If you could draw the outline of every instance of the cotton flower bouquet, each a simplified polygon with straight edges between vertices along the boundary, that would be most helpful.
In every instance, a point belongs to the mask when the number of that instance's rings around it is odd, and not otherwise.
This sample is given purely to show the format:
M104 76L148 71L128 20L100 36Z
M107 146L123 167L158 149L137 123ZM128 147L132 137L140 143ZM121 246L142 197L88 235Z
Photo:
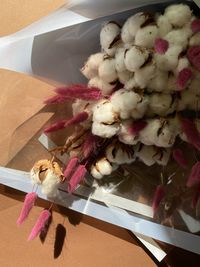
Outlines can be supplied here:
M169 5L162 13L153 13L140 12L128 17L123 25L119 25L117 21L108 21L102 27L100 34L101 52L89 56L81 70L82 74L88 79L88 84L73 84L69 86L55 89L55 95L44 101L48 105L55 105L72 103L73 118L60 120L44 129L46 134L64 129L69 127L73 127L73 134L66 139L62 145L51 151L52 158L37 161L31 170L30 175L33 184L41 186L42 193L51 199L57 197L60 185L64 183L68 192L73 193L81 182L94 187L100 187L110 183L111 190L118 190L125 182L129 188L132 179L138 179L141 186L149 191L151 196L149 202L152 206L155 220L164 224L178 227L180 220L176 218L176 211L180 209L187 211L194 217L198 219L200 215L198 206L200 195L200 163L199 159L200 139L199 103L200 99L200 20L186 4ZM33 205L37 195L33 192L27 195L18 221L19 225L24 221ZM40 233L50 216L50 211L45 210L28 239L32 239ZM66 154L70 157L64 166L56 159L59 154Z

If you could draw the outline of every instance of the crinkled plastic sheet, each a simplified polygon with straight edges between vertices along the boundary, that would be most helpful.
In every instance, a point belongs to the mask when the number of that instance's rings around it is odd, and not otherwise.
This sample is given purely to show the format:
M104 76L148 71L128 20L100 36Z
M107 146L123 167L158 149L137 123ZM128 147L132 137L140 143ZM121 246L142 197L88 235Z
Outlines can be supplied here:
M191 196L185 199L182 205L175 201L174 206L174 212L169 216L170 220L164 220L163 207L160 210L156 219L153 219L151 205L153 194L155 187L159 180L161 172L167 177L175 172L177 182L181 182L182 176L187 175L179 171L173 164L163 169L159 167L144 167L143 163L139 163L129 170L133 173L131 179L120 178L110 179L94 192L87 185L82 185L76 190L75 194L71 196L65 192L64 187L60 192L60 198L53 201L81 212L123 227L144 235L178 246L196 253L200 253L200 224L199 220L200 214L200 202L198 205L196 211L190 209L190 204ZM165 6L175 1L161 1L163 3L147 5L147 1L143 1L139 5L137 0L137 6L141 5L143 6L102 18L101 13L94 15L101 17L95 20L88 18L83 19L83 23L72 25L59 29L27 38L21 37L15 42L9 42L9 49L16 48L17 53L13 61L4 67L20 71L47 80L50 84L59 83L66 84L87 82L80 73L79 70L89 55L100 50L99 41L99 34L102 24L111 19L123 23L127 17L142 10L150 12L162 12ZM40 130L38 127L38 132L6 166L12 169L0 168L1 183L5 184L28 193L31 189L30 181L27 178L27 173L15 171L16 168L27 172L34 162L42 157L49 157L49 155L42 145L38 141L39 136L42 144L48 148L54 146L51 140L44 136L40 137ZM56 116L69 116L70 106L66 107L61 107L57 110L47 110L50 112L56 112ZM56 139L60 141L64 139L69 133L65 131L62 137L59 133ZM191 1L185 1L193 6L195 13L200 11ZM19 60L25 53L24 64L19 65ZM21 132L21 126L15 131ZM79 11L79 16L86 15ZM22 51L22 47L26 47L26 51ZM74 6L74 10L77 12L76 6ZM7 46L3 47L7 52ZM20 142L20 140L15 140L15 142ZM40 194L43 199L45 197Z

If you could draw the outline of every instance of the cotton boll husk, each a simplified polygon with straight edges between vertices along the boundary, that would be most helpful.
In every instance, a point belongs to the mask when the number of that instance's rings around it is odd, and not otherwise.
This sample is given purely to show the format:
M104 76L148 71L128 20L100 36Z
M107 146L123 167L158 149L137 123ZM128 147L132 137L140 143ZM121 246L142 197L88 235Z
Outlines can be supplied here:
M115 67L115 59L112 59L108 58L110 59L105 59L100 65L98 70L99 76L100 78L106 82L110 83L116 81L118 77L117 78L117 73Z
M186 57L182 57L178 60L178 64L177 67L174 72L175 75L178 75L179 72L185 68L188 68L190 65L189 61Z
M121 122L120 127L118 134L118 137L119 141L120 141L125 144L132 145L137 144L138 142L138 137L132 133L129 132L129 128L133 125L133 120L125 120Z
M119 165L127 163L129 164L135 161L135 157L134 148L133 146L133 155L129 155L126 151L119 146L116 146L112 144L111 145L107 147L106 152L106 158L111 162L115 163Z
M158 35L158 30L157 26L153 25L150 25L139 29L136 34L135 39L135 45L143 46L144 47L149 48L153 48L155 40Z
M96 163L95 165L97 170L99 170L99 172L103 175L109 175L111 174L113 169L111 164L106 158L106 157L99 159Z
M131 111L131 117L135 119L139 119L143 117L148 108L149 104L149 96L143 95L145 96L141 96L140 95L141 99L138 103L136 107L136 108Z
M149 81L155 77L155 73L156 67L155 61L151 61L151 63L149 63L143 67L135 71L134 78L136 82L140 88L144 88L148 86Z
M100 43L103 50L109 48L111 48L113 42L120 34L121 29L120 28L118 24L114 22L109 22L103 26L100 33Z
M120 83L125 84L132 78L134 74L131 72L127 70L120 72L118 72L118 78L120 82Z
M153 91L160 92L164 91L165 87L166 88L168 80L168 72L162 71L158 69L156 69L155 73L155 77L149 81L148 85L147 86L147 91L151 92Z
M119 130L120 125L119 123L115 123L111 125L107 125L94 121L92 124L92 133L95 135L105 138L110 138L115 135L116 135Z
M103 177L103 176L100 172L96 167L97 166L93 165L91 167L90 174L96 179L102 179Z
M148 166L152 166L155 162L154 156L156 153L155 147L153 146L149 146L141 144L138 146L139 148L136 153L136 155L144 164Z
M124 24L121 31L121 38L124 43L130 43L134 41L134 38L141 25L146 21L148 17L142 12L140 12L128 18Z
M121 119L127 119L130 117L131 113L131 112L137 105L141 98L138 94L132 91L129 91L125 89L120 89L113 94L111 98L111 102L115 111L118 113L119 113Z
M109 100L105 100L105 99L100 101L93 106L93 121L100 122L98 123L112 124L118 121L118 115L114 108L112 104Z
M171 5L165 9L165 13L164 14L168 19L170 23L174 26L181 27L188 22L191 18L192 12L189 7L189 6L182 4L174 4L176 5Z
M115 86L115 84L112 84L108 83L101 79L97 76L93 77L93 78L89 80L88 85L90 87L95 87L101 90L104 95L110 95L112 93L113 89Z
M41 185L41 189L42 193L49 197L56 197L56 196L58 192L58 188L61 181L59 176L56 175L52 170L48 170L47 173L47 174Z
M124 84L124 88L128 90L131 90L135 88L138 88L138 85L135 80L134 75L133 73L133 77Z
M125 56L125 65L127 69L128 70L132 72L133 72L137 70L145 63L149 56L149 51L147 49L140 47L136 46L132 46L131 48L126 51Z
M157 21L158 29L158 33L160 37L164 37L166 34L172 30L172 26L167 17L163 15L159 15L161 16L158 16Z
M195 33L190 39L189 42L189 46L193 46L200 45L200 32Z
M126 70L125 61L124 63L125 55L126 48L122 47L123 48L119 48L116 50L115 59L115 67L117 71L118 72L122 72Z
M175 29L171 31L163 38L169 42L170 46L181 46L183 50L187 47L188 42L188 38L189 38L187 30L181 29Z
M151 113L161 116L165 116L169 114L174 112L176 107L176 101L173 101L173 96L169 94L164 94L154 93L149 96L149 108Z
M166 71L175 71L173 70L177 67L178 61L178 57L180 53L181 53L183 49L182 46L170 46L167 51L164 55L156 54L155 53L155 58L154 56L158 68L161 70Z
M170 157L171 153L171 149L169 148L162 148L157 151L156 155L154 155L154 158L157 164L164 166L166 166L168 164Z

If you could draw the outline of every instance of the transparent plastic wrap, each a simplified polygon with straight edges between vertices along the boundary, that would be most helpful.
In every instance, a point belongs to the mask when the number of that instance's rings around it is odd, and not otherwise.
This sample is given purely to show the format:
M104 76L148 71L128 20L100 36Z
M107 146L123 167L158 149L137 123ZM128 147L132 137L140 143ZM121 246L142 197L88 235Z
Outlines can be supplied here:
M191 209L191 199L194 192L190 190L186 192L185 187L185 180L188 174L171 161L166 167L154 166L150 168L139 162L126 167L129 175L123 175L118 171L100 183L96 188L90 187L90 178L87 179L85 184L80 185L71 196L66 191L66 184L61 185L59 198L53 201L78 211L126 228L140 234L151 237L200 254L200 200L195 209ZM113 0L106 11L98 9L98 5L86 5L81 2L76 5L77 1L73 1L69 11L77 15L79 19L73 23L64 25L36 34L37 28L28 28L20 33L0 41L0 49L1 67L22 72L39 78L53 85L57 84L86 83L85 79L79 71L90 54L100 51L99 38L99 33L102 26L106 21L115 20L121 24L130 16L140 11L154 12L162 12L167 5L176 2L187 2L196 14L200 13L198 7L191 1L126 1L122 12L120 1L113 11ZM41 133L47 121L54 114L53 120L57 117L70 117L71 105L61 105L57 108L45 108L41 103L47 95L51 95L49 88L42 91L41 86L33 97L31 91L27 92L28 103L24 94L24 90L19 93L12 91L12 97L23 110L18 113L13 110L13 105L7 106L9 96L7 92L3 97L5 106L1 105L3 114L1 121L5 118L5 114L9 113L16 125L12 123L13 131L8 123L7 129L10 131L9 140L3 138L8 138L5 132L1 132L1 150L8 152L8 156L1 161L1 165L7 168L0 168L1 183L26 192L31 191L31 183L28 178L28 172L34 163L39 159L51 156L46 149L50 150L56 146L62 145L69 134L68 130L48 137ZM169 185L165 200L161 204L157 213L153 217L152 202L155 189L159 182L161 178L170 180L173 176L173 182ZM15 49L15 55L12 62L6 62L1 51L8 53L11 49ZM191 166L199 155L194 152L189 159ZM65 156L58 159L65 164L68 160ZM6 117L5 125L10 120ZM40 191L40 197L45 198ZM30 111L26 117L26 110ZM187 144L184 148L187 152ZM24 103L20 102L23 97ZM18 59L22 59L20 64Z

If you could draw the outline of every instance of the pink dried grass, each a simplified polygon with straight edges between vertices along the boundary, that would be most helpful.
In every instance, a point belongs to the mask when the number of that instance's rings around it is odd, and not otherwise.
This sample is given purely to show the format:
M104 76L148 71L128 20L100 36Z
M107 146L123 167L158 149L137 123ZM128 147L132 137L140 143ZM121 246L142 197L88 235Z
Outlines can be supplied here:
M98 144L98 142L99 138L91 133L89 133L86 137L82 147L83 153L84 158L88 158L92 152L95 152L97 148Z
M174 159L182 168L186 169L188 165L188 162L182 150L180 149L174 149L172 154Z
M179 90L183 90L187 85L190 80L192 79L193 75L192 71L188 68L185 68L183 69L179 72L176 80L176 84Z
M39 217L36 222L28 238L28 241L30 241L36 238L45 227L45 226L48 222L48 220L49 220L51 216L51 212L48 210L44 210L40 213Z
M165 54L165 53L168 49L169 45L168 41L161 38L156 38L154 45L155 51L160 54Z
M187 56L190 62L200 71L200 45L195 45L197 46L191 46L187 51Z
M79 158L75 157L71 159L70 160L66 167L64 171L64 177L65 179L69 178L70 174L71 176L73 172L74 172L75 168L78 164L78 159Z
M159 205L165 194L165 189L163 185L158 185L155 192L152 205L153 210L154 214L154 216L156 212L159 206Z
M132 126L131 125L128 129L128 133L131 134L135 135L139 134L139 132L147 126L147 122L143 120L137 120L139 121L135 121Z
M34 205L35 201L37 198L37 194L34 192L30 193L28 193L25 197L25 198L21 212L17 221L17 224L20 225L25 221L29 214L31 210Z
M200 32L200 19L194 19L191 24L191 28L194 33L199 32Z
M72 176L69 182L67 187L67 191L70 193L74 192L74 191L79 183L83 180L86 173L87 172L85 166L83 165L79 165L78 167Z
M192 168L190 174L188 177L187 182L187 187L192 187L198 185L200 185L200 161L196 163L192 166Z
M198 186L198 188L196 190L192 199L191 207L194 208L196 208L196 206L200 198L200 186Z

